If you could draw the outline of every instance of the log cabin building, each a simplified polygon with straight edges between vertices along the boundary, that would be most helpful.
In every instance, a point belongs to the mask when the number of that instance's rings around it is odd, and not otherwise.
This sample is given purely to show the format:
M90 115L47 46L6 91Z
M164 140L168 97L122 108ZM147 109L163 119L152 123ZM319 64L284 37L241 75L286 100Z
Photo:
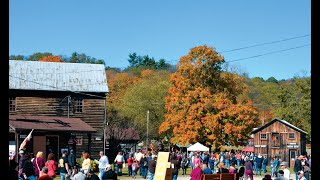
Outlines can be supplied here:
M272 157L279 157L283 161L288 162L288 167L293 167L296 156L298 156L302 154L306 154L306 132L300 129L284 120L281 120L276 118L271 121L260 127L255 129L251 133L253 134L254 146L254 153L257 154L266 155L268 158L268 162L269 164Z
M9 146L15 146L15 152L17 152L21 143L33 128L34 129L30 143L28 143L26 150L35 154L39 151L43 151L46 158L49 152L54 152L56 160L61 156L61 151L73 149L76 153L77 157L80 157L83 150L88 151L93 158L99 158L99 151L103 150L104 146L104 132L106 121L105 102L108 90L104 64L92 64L70 63L29 61L15 60L9 60Z

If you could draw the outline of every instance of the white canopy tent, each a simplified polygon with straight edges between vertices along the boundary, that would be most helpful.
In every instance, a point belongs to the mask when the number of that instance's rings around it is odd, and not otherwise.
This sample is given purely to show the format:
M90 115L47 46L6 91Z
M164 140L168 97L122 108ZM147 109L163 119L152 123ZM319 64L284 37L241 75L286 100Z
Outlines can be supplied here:
M205 146L198 142L196 143L191 146L187 148L187 151L209 151L209 148Z

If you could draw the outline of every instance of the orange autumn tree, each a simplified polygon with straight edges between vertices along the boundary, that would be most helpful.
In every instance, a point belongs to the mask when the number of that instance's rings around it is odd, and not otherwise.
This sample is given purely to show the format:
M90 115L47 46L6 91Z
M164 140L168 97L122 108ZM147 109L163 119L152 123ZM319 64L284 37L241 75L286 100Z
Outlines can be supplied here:
M159 128L160 135L165 135L170 137L170 142L176 144L185 144L199 142L209 145L214 145L219 148L225 143L236 145L239 140L246 140L249 136L252 129L257 126L258 118L258 113L256 109L249 100L238 100L237 97L243 93L246 89L244 78L236 74L229 72L223 72L221 66L224 62L224 58L211 47L203 46L199 46L191 49L188 55L181 57L177 68L177 72L172 74L170 78L171 86L165 99L165 118Z
M123 102L121 101L123 97L123 95L128 87L133 84L136 80L136 78L131 75L127 73L119 73L115 72L112 70L108 70L107 69L106 74L108 81L109 92L107 100L107 107L112 107L121 105Z
M40 57L39 61L44 62L64 62L66 61L62 60L60 56L45 56L41 58Z

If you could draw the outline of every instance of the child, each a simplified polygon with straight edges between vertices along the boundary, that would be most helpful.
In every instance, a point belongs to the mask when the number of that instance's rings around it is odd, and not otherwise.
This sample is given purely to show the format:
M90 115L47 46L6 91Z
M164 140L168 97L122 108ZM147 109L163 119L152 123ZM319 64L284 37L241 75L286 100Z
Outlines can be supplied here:
M139 167L139 163L138 165L137 160L134 160L133 164L132 165L132 174L133 176L131 177L136 178L136 174Z

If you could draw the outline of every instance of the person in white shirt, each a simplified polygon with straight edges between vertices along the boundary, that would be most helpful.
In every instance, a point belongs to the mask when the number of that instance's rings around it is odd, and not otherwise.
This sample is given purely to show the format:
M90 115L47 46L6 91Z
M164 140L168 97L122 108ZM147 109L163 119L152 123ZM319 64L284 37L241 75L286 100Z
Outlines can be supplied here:
M139 163L143 155L142 150L141 148L139 151L140 152L136 154L135 158Z
M121 151L119 151L117 156L115 158L114 163L116 163L118 167L117 175L120 176L122 176L122 170L124 166L125 168L125 160L123 156Z
M290 171L291 170L287 169L287 162L282 162L280 165L281 169L283 170L284 174L283 176L288 180L290 180Z
M99 162L99 172L100 170L99 176L100 180L102 180L103 175L105 171L104 171L109 163L108 157L106 155L105 156L103 151L102 151L99 152L100 157Z

